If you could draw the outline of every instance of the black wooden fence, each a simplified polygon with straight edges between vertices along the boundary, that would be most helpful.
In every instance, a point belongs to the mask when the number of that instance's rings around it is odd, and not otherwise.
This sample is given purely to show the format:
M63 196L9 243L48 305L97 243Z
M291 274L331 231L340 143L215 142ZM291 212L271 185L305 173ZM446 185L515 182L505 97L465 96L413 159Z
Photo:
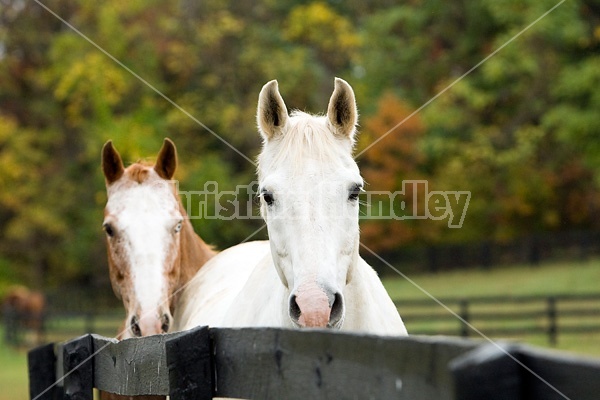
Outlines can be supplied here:
M86 335L63 344L42 346L29 352L30 393L32 399L71 399L92 400L93 388L128 395L170 395L173 400L210 399L214 396L257 399L432 399L436 400L555 399L597 399L600 392L600 359L586 359L556 354L523 346L491 343L467 339L417 336L405 338L379 337L318 330L307 331L266 328L222 329L201 327L186 332L124 340L120 342L95 335Z
M452 314L431 299L400 299L395 302L411 334L459 336L463 337L478 336L465 322L473 325L489 337L523 339L538 335L546 335L549 345L557 345L561 336L572 334L600 333L600 293L590 293L573 295L561 294L538 296L507 296L452 298L440 298L439 301L456 313L461 319ZM123 320L122 309L116 312L102 313L54 313L47 316L43 338L47 341L60 341L87 332L95 332L109 336L116 334ZM8 325L5 320L6 339L14 337L23 337L22 333L7 335L16 330Z
M484 240L477 242L473 242L449 244L401 246L391 250L383 250L378 252L379 256L396 266L400 266L404 272L415 271L439 272L474 267L486 270L500 265L536 265L546 261L565 261L586 260L600 255L600 231L562 231L527 235L507 241ZM382 265L378 258L364 251L362 255L382 275L393 274L389 267Z
M17 347L26 347L31 348L34 343L38 345L50 341L58 341L67 339L86 332L95 332L109 336L114 335L119 331L125 315L122 310L107 312L49 312L40 317L17 317L3 312L2 319L2 326L4 333L3 339L6 345ZM34 332L29 326L42 327Z
M574 334L594 332L600 333L600 293L590 293L573 295L563 294L539 296L495 296L460 298L439 298L440 302L452 310L460 319L430 299L418 299L396 300L395 302L409 331L414 334L432 334L455 335L463 337L478 336L467 324L468 323L483 331L488 337L522 337L539 334L546 335L550 345L556 345L560 334Z

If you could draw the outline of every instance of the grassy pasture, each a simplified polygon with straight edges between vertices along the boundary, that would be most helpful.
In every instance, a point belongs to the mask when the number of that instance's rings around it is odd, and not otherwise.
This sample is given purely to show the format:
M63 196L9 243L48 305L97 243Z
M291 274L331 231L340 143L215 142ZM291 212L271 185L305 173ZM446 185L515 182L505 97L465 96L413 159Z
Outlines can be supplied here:
M386 277L383 282L393 299L398 301L400 313L406 315L405 321L409 332L459 330L460 322L434 300L417 310L413 307L403 307L402 300L417 299L428 299L432 296L444 302L448 299L473 298L471 297L550 295L600 293L600 260L591 260L583 262L570 262L550 263L539 266L514 266L494 269L490 271L474 270L467 270L436 274L422 274L405 277ZM473 325L484 333L499 328L520 327L525 328L525 334L506 336L488 336L492 339L509 339L550 348L547 335L543 333L535 334L526 333L527 328L546 328L548 318L544 315L545 303L529 303L519 304L509 303L505 305L476 304L470 306L469 313L483 315L487 313L524 311L541 312L541 316L517 321L499 321L479 322L474 318ZM586 302L571 303L567 301L558 303L558 317L559 333L556 349L574 352L581 355L600 357L600 332L590 333L560 334L560 326L600 325L600 316L569 316L569 310L587 310L600 313L600 302L591 300ZM414 311L431 313L431 318L412 322L408 316ZM460 310L457 304L447 304L457 314ZM470 332L471 337L480 337L476 332Z

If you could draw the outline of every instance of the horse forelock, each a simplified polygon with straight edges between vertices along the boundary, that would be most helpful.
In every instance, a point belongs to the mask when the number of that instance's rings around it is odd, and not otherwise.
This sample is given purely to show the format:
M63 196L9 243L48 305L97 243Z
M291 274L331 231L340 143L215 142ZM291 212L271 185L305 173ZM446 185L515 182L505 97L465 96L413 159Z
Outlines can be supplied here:
M279 137L264 145L258 160L259 181L265 171L274 169L281 164L286 165L301 173L306 160L316 160L332 167L344 167L354 162L352 158L353 142L349 139L337 136L329 125L326 116L312 115L297 110L292 112L288 122L288 128Z
M124 176L135 182L140 184L148 180L151 175L152 167L153 166L138 162L128 167L125 171Z
M157 183L163 183L167 184L171 187L171 191L174 197L178 199L177 186L170 181L166 180L159 176L154 169L154 165L139 161L126 168L121 178L109 185L107 189L109 197L117 192L140 185L151 185Z

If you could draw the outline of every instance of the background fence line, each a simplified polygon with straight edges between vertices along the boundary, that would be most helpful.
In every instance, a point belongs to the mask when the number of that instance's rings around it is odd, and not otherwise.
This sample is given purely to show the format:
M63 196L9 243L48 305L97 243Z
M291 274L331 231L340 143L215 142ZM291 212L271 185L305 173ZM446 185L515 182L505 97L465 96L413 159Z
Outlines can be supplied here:
M575 333L600 332L600 292L591 294L536 296L501 296L454 298L439 298L441 302L456 312L459 316L491 337L542 334L547 335L549 344L556 345L560 334ZM436 303L428 299L402 299L395 302L405 323L410 329L411 334L430 334L457 335L462 337L477 336L467 325Z
M488 239L475 242L428 244L405 246L401 246L391 251L377 251L379 255L392 265L399 266L403 271L436 272L448 271L474 267L486 270L500 265L537 265L544 261L562 261L585 260L600 255L600 231L592 230L547 232L525 235L509 240L502 241ZM366 253L361 255L383 275L390 274L389 268L385 267L372 255Z
M453 298L438 299L465 320L479 329L489 337L500 337L515 338L541 334L547 336L549 345L557 345L561 335L600 332L600 293L571 295L561 294L546 296L500 296ZM434 302L428 299L398 299L394 301L411 334L440 335L467 337L479 336L464 323ZM120 310L115 312L94 313L88 312L75 312L51 313L45 317L42 341L59 341L88 332L93 332L110 337L116 336L123 319L123 314ZM24 342L25 325L21 321L10 319L4 319L5 333L5 342L16 347Z

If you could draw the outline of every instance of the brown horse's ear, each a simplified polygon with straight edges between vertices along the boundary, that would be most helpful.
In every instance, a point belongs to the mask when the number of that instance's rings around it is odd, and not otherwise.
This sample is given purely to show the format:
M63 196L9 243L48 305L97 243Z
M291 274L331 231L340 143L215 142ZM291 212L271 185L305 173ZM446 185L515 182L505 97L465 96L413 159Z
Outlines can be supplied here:
M165 138L161 149L158 156L154 169L158 174L158 175L164 179L169 180L173 177L177 166L177 151L174 143L169 139Z
M115 148L114 148L111 139L103 145L102 154L102 170L106 180L107 184L111 184L117 180L120 179L124 172L124 168L122 160L119 154Z
M328 106L327 116L331 124L335 129L338 135L349 138L353 141L356 130L356 125L358 121L358 113L356 105L354 93L352 87L345 81L339 78L335 78L335 87Z
M278 84L276 80L272 80L263 86L259 96L257 111L257 123L261 134L265 141L269 140L281 133L288 120L288 111L283 99L278 90Z

